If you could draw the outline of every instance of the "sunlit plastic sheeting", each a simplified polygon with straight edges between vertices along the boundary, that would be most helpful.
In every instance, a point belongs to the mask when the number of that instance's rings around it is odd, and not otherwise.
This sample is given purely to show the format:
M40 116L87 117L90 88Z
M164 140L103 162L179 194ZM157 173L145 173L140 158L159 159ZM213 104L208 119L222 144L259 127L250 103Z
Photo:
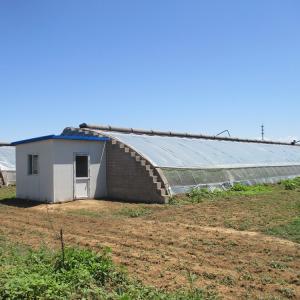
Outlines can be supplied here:
M213 189L217 188L220 189L227 189L235 183L239 182L247 185L269 183L275 183L281 180L300 176L300 166L285 166L283 167L267 167L220 169L182 169L163 168L161 169L169 184L171 194L175 194L184 193L195 187Z
M215 169L220 168L237 168L263 166L277 166L300 165L300 147L296 146L239 142L230 141L210 140L194 138L188 138L144 135L131 134L116 132L107 132L92 130L114 138L134 149L152 163L155 167L166 168L193 168L204 169L211 168Z
M16 183L16 171L1 171L3 179L4 179L4 184L7 185L12 185Z
M16 168L15 147L9 146L1 146L0 149L0 171L15 171L16 169Z

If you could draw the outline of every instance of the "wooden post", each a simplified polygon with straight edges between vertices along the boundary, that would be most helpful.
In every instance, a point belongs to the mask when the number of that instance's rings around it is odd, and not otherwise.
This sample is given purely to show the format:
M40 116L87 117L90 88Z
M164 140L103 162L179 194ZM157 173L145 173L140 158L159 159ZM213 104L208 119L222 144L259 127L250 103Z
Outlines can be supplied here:
M63 233L63 229L60 229L60 239L61 243L62 259L62 263L64 266L65 258L65 253L64 244Z

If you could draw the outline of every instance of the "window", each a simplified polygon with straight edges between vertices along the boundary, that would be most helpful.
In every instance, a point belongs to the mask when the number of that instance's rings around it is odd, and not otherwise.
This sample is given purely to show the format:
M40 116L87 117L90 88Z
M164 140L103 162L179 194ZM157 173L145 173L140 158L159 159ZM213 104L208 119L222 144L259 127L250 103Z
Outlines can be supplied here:
M86 155L76 155L76 177L79 178L88 177L88 156Z
M28 175L34 175L38 174L38 155L34 155L30 154L29 156L28 154Z

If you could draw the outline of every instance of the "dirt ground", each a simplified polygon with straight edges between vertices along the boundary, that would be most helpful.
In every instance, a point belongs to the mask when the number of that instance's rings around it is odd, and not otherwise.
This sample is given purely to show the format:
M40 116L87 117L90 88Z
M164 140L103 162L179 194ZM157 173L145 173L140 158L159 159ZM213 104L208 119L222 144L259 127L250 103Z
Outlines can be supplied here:
M62 204L51 205L27 203L16 200L2 201L0 208L0 233L15 242L19 242L37 247L43 244L52 247L58 246L57 234L63 228L66 245L79 245L97 250L105 246L111 247L114 260L126 266L131 276L135 276L146 284L170 290L193 285L218 291L224 299L300 299L300 245L287 240L264 235L258 232L237 230L218 226L218 217L215 221L215 226L207 226L217 213L216 207L207 205L204 210L196 205L186 205L181 207L157 205L143 205L94 200L84 200ZM187 280L192 273L193 282Z

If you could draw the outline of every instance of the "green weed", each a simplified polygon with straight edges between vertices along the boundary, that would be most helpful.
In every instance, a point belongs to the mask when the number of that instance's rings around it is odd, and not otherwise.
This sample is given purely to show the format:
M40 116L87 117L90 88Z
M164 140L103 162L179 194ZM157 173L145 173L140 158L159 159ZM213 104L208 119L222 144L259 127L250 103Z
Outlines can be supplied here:
M206 188L194 188L189 191L185 196L177 197L173 197L169 200L169 204L177 204L200 203L204 201L210 201L217 200L237 196L253 196L267 193L272 192L272 186L268 185L256 185L250 186L239 183L235 183L230 189L226 190L222 190L218 189L210 190Z
M289 222L285 224L279 225L265 230L265 233L276 236L285 238L291 240L295 242L300 243L300 217L298 217Z
M271 267L275 269L283 270L287 268L287 265L284 264L280 262L272 261L270 264Z
M195 288L188 290L180 290L173 292L168 292L148 287L137 281L129 278L126 272L121 268L115 265L111 258L109 248L100 253L77 248L65 248L65 256L63 261L61 253L44 248L37 250L25 249L18 246L8 246L2 243L0 246L0 299L90 299L117 300L146 299L153 300L157 299L166 300L182 300L186 299L203 300L215 300L219 298L215 292L210 290Z
M95 211L84 209L79 209L77 210L73 210L68 212L69 215L79 216L96 217L96 218L103 217L103 213Z
M225 276L220 280L221 285L222 284L228 286L233 286L235 285L235 281L233 277L229 275Z
M133 218L144 216L151 214L152 211L151 210L147 208L139 207L133 208L125 207L123 208L117 212L117 214L123 216Z
M285 297L290 299L295 298L296 295L294 290L290 288L286 287L281 287L283 288L279 288L278 291L279 292L284 296L285 296Z
M281 186L282 184L286 190L293 190L300 189L300 177L297 177L293 179L284 180L280 182Z

